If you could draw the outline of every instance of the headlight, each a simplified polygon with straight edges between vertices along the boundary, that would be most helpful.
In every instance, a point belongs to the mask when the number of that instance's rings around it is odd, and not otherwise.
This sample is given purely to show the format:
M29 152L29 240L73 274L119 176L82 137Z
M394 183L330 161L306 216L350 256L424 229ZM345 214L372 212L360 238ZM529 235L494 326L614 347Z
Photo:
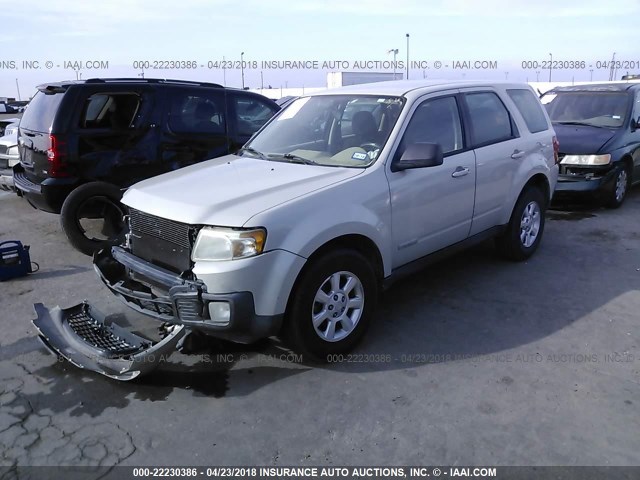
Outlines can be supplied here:
M561 160L560 164L579 165L590 165L594 166L601 165L606 165L610 163L611 157L610 153L603 155L567 155Z
M7 155L10 156L18 156L19 154L18 148L17 146L13 146L9 148L8 148L6 152Z
M244 230L236 230L228 228L214 227L205 227L200 230L191 256L193 261L205 260L212 261L219 261L230 260L251 257L262 253L265 244L266 236L266 230L261 228Z

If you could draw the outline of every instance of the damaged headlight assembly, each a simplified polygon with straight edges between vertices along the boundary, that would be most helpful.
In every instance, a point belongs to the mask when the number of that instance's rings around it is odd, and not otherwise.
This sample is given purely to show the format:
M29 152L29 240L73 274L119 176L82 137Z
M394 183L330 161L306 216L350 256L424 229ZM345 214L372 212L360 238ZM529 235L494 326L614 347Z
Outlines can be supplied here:
M611 160L611 154L605 154L603 155L567 155L562 159L560 163L566 165L593 166L601 166L608 165Z
M267 234L266 230L262 228L246 229L235 229L219 227L204 227L199 232L190 258L194 261L226 261L252 257L258 255L263 252Z

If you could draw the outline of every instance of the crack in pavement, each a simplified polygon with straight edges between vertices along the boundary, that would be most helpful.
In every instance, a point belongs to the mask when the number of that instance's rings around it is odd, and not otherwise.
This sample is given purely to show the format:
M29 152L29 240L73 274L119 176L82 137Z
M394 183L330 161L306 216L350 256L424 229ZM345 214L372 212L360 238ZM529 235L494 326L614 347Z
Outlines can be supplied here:
M38 465L62 465L108 467L117 465L136 451L136 446L130 433L118 425L110 421L74 423L64 419L60 414L54 414L46 405L41 408L35 407L24 392L26 377L10 376L1 379L0 390L0 466L7 467ZM25 372L29 372L25 366L13 364ZM37 379L39 389L44 386Z

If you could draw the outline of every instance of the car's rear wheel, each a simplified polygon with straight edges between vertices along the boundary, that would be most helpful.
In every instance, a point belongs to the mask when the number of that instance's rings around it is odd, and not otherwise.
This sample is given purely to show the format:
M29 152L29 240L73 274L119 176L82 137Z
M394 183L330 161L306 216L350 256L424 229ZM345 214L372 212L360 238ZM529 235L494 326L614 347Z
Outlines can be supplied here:
M359 342L370 324L376 308L378 293L378 284L373 267L362 254L352 250L340 249L315 258L302 273L295 286L288 307L283 330L283 336L286 342L308 360L330 361L330 355L346 353Z
M64 201L61 211L61 224L64 232L72 246L79 251L87 255L92 255L96 251L107 246L114 245L122 241L125 230L124 217L127 209L120 202L123 193L117 186L104 182L91 182L74 189Z
M617 169L612 186L606 193L605 204L608 208L619 208L623 203L626 198L630 184L631 178L629 173L629 169L625 166L621 166Z
M543 234L545 222L545 213L547 202L542 191L536 187L528 187L521 195L517 202L508 225L504 233L496 238L496 245L499 253L508 259L516 261L526 260L537 250Z

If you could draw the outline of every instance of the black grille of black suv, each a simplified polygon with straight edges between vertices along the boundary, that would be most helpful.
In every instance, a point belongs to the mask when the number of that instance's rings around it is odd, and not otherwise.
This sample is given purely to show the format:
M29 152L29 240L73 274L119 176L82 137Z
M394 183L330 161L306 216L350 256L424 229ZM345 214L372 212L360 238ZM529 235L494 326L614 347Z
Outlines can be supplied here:
M166 268L179 274L191 268L191 251L198 228L191 225L162 218L134 209L130 209L129 220L131 234L130 238L131 252L135 255L156 265Z

